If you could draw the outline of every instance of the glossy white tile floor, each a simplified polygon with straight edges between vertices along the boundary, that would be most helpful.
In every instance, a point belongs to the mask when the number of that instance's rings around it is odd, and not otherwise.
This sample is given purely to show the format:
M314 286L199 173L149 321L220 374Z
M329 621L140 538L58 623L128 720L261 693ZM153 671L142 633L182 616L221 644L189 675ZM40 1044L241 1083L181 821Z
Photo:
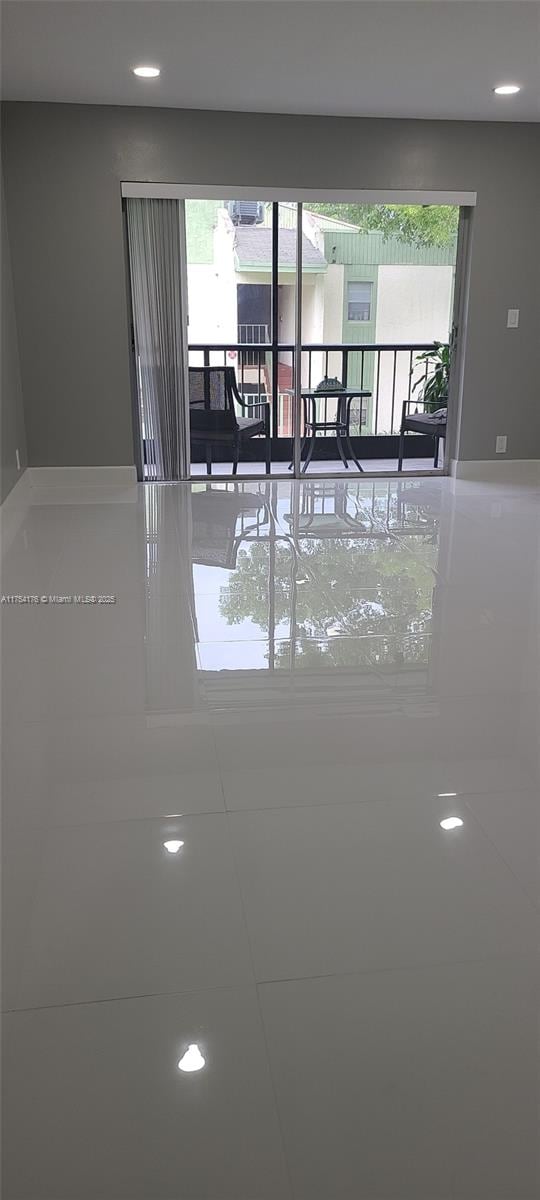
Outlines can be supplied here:
M539 637L540 489L457 484L441 478L377 481L354 479L140 486L130 489L37 488L6 511L2 594L115 595L116 604L3 604L4 1046L5 1200L537 1200L540 1191L538 1018L540 873ZM182 1073L176 1065L190 1043L197 1043L207 1063L199 1073ZM446 832L439 822L452 814L464 824ZM175 855L163 847L171 839L184 843Z

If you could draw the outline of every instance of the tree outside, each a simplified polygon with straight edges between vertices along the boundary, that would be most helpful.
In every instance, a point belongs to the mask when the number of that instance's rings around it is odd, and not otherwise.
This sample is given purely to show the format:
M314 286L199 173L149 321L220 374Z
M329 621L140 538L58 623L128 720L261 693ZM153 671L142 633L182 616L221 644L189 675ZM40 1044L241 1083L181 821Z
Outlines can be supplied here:
M459 208L454 206L432 205L369 205L341 203L309 203L309 210L358 225L359 232L381 232L386 238L393 237L416 246L444 246L456 241L459 217Z

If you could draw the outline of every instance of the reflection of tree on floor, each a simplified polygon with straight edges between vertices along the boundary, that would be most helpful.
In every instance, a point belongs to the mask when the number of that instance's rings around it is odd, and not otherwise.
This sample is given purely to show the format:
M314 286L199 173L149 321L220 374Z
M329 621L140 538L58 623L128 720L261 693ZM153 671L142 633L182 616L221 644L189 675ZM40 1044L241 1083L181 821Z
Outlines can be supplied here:
M431 568L434 550L432 539L420 538L414 548L414 555L400 543L366 537L361 539L304 539L300 541L301 557L294 576L289 545L284 540L275 542L273 580L269 581L270 545L258 542L239 551L237 566L220 598L220 612L231 625L250 618L265 636L271 636L270 613L273 607L273 628L289 624L290 634L297 641L296 664L350 666L425 662L427 658L426 642L420 635L429 632L432 613L433 575ZM289 661L287 644L276 646L276 663ZM269 587L273 589L273 606L269 602Z

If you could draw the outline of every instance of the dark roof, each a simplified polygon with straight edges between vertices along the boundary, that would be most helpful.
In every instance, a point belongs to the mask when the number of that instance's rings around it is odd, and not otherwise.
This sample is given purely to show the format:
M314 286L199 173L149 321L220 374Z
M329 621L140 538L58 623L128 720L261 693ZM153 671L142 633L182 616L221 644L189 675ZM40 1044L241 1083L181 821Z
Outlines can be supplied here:
M234 247L239 266L258 266L270 269L272 260L272 229L267 227L254 225L236 227ZM296 231L292 229L280 229L278 243L280 267L296 267ZM327 265L326 259L304 234L303 239L303 267L324 270Z

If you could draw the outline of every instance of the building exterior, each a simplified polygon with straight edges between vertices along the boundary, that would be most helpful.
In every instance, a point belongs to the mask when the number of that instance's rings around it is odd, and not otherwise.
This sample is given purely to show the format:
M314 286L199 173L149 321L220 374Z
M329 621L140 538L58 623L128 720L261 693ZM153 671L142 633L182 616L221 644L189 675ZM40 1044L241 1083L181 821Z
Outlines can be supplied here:
M448 340L451 319L456 244L419 247L376 232L363 233L350 223L304 209L302 295L303 345L350 346L346 382L371 390L373 395L362 411L362 426L371 432L387 433L396 427L397 413L392 411L392 397L407 396L412 360L408 352L381 355L375 350L361 351L362 346L384 346ZM272 206L260 205L253 223L238 224L233 202L197 200L186 202L189 316L188 343L231 345L227 359L234 365L238 360L237 343L271 343ZM285 347L294 343L296 266L296 206L280 204L278 251L278 342ZM303 357L302 382L314 387L326 374L341 377L342 353L317 351ZM270 355L244 354L242 385L245 390L271 391ZM286 393L292 385L292 353L284 348L279 354L280 434L290 435L290 400Z

